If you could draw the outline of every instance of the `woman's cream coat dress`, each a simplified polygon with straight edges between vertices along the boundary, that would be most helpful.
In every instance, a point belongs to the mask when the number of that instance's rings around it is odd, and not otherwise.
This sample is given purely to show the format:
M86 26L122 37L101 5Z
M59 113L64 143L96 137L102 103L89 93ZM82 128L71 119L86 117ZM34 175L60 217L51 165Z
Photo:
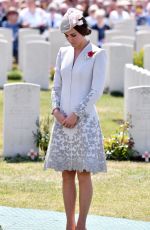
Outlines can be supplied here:
M106 172L107 168L105 155L103 147L102 136L95 104L96 102L103 92L105 80L106 58L105 51L88 42L77 58L73 65L74 55L74 48L71 46L60 48L57 58L56 65L56 70L54 78L54 86L52 90L52 109L59 108L64 114L68 115L73 112L77 114L79 118L77 125L71 129L64 127L58 122L55 120L52 130L51 136L47 152L44 164L44 169L52 168L58 171L69 170L75 170L82 171L84 170L95 173L100 172Z

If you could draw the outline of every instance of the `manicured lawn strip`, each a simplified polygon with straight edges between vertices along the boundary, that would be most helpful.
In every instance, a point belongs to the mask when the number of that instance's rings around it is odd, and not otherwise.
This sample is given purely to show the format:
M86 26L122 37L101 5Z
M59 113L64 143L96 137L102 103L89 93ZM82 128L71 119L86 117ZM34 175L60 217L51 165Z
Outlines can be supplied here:
M121 217L140 220L150 221L150 217L149 213L150 207L149 203L150 197L149 186L150 188L150 166L148 163L136 162L127 162L107 161L108 171L107 173L100 173L92 176L93 181L94 193L92 204L90 211L91 214L103 215L106 216ZM62 196L61 181L61 173L51 170L43 171L43 162L7 163L1 160L0 163L0 205L18 207L64 211ZM77 196L77 208L78 206L78 194ZM77 189L78 187L78 182L76 179ZM78 209L76 209L77 213Z

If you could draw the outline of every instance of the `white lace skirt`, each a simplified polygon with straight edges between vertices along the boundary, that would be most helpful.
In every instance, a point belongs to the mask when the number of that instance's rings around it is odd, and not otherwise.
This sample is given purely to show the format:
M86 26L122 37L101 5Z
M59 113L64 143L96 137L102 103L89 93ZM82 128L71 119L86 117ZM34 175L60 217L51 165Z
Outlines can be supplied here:
M106 158L105 155L103 145L101 129L100 127L98 118L94 116L94 117L89 115L85 115L78 123L73 129L66 128L61 125L56 121L53 126L50 140L44 164L44 169L52 168L57 171L72 170L76 170L82 172L85 170L94 174L100 172L107 172Z

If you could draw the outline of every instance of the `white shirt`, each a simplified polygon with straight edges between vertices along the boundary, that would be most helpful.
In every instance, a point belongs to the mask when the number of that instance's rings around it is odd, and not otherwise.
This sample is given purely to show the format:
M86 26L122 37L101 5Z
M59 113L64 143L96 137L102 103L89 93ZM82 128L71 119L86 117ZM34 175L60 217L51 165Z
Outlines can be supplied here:
M86 19L87 22L90 27L91 27L97 23L96 19L92 18L91 16L87 16Z
M130 14L129 16L128 12L124 11L122 11L122 14L117 14L119 13L115 10L113 10L110 14L109 18L110 24L111 25L113 25L124 20L129 19L130 19Z
M38 26L47 24L47 14L43 9L39 8L35 8L35 12L34 13L30 13L32 12L28 9L30 8L27 8L23 9L20 13L20 19L22 23L26 23L29 24L30 27L38 27Z
M47 17L48 25L50 28L59 28L62 18L61 14L56 13L52 15L51 13L47 13Z

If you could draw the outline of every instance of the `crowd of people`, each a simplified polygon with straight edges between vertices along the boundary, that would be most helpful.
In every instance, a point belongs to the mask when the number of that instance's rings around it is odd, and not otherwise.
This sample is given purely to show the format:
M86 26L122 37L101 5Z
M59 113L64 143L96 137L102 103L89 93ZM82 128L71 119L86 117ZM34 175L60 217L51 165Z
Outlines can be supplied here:
M116 22L120 22L126 19L135 18L137 26L142 25L146 25L150 26L150 0L140 0L142 1L134 0L72 0L0 0L0 27L8 28L12 29L13 33L13 48L14 46L13 52L15 57L17 57L18 49L18 32L19 28L35 28L40 30L40 34L53 28L59 28L61 21L63 16L70 7L74 7L83 12L83 16L85 17L87 21L89 26L93 29L98 31L98 46L101 47L105 37L105 31L113 28Z

